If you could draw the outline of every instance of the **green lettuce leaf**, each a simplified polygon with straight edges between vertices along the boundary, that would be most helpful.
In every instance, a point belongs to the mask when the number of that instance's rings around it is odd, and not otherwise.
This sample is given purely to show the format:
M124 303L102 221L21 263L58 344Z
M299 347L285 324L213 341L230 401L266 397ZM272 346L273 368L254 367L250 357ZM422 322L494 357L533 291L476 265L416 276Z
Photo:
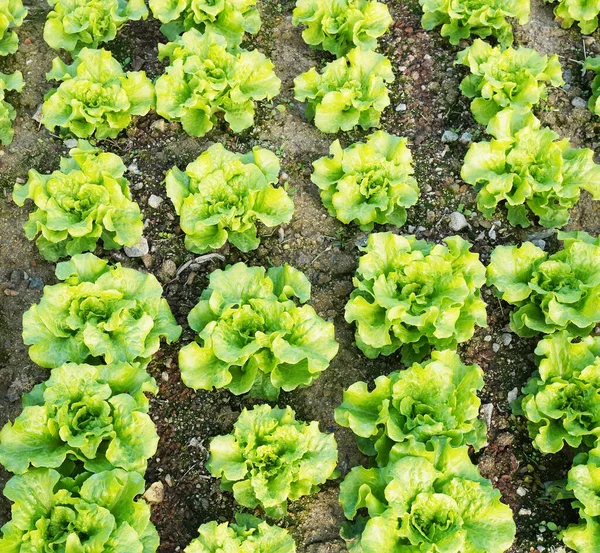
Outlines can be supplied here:
M15 53L18 47L18 37L14 29L22 25L28 11L23 5L22 0L3 0L0 4L0 56L4 56Z
M433 349L452 349L473 336L476 326L486 326L487 316L480 290L485 281L485 269L477 255L469 251L470 244L458 236L445 238L446 245L435 245L411 236L399 236L388 232L370 234L353 281L355 288L346 306L345 317L347 322L356 322L356 345L370 358L391 354L400 349L405 363L422 360Z
M422 24L425 30L430 30L441 25L441 35L449 38L451 44L456 45L463 39L469 38L471 34L484 38L492 36L496 38L500 44L505 46L512 44L514 38L512 28L506 18L515 18L522 25L528 21L530 12L530 0L418 0L423 10Z
M497 114L490 122L488 130L493 137L491 141L484 141L472 144L466 155L461 174L464 181L474 186L478 192L477 201L478 208L486 218L492 219L499 204L506 203L509 223L527 228L531 224L529 211L538 217L541 226L561 228L568 223L570 218L569 210L579 202L581 189L588 191L595 200L600 200L600 165L594 163L594 152L589 149L572 148L568 139L560 140L558 134L548 128L540 128L540 122L531 114L523 116L511 109L505 109Z
M59 468L67 461L80 461L86 470L92 472L120 468L130 471L145 472L147 460L155 454L158 438L154 424L145 411L147 407L146 401L139 405L134 396L125 393L114 395L110 385L100 381L101 369L90 365L66 364L53 370L49 379L44 385L40 404L27 405L13 423L7 423L0 433L0 462L10 472L22 474L32 467Z
M374 389L369 391L366 382L357 382L344 392L343 402L335 411L335 420L339 425L350 428L358 437L359 448L367 455L376 455L378 467L387 464L389 453L395 443L416 441L428 444L433 438L446 437L453 447L472 445L476 451L486 443L486 427L484 422L477 418L480 404L477 392L483 388L483 372L478 365L464 365L456 352L446 350L441 352L433 351L431 360L420 364L415 363L406 370L396 371L387 376L380 376L375 381Z
M91 253L75 255L69 261L58 263L56 270L57 278L65 282L45 287L41 302L32 306L23 316L23 337L25 345L30 345L29 354L32 360L42 367L55 368L67 362L80 363L91 363L139 362L147 365L152 355L160 348L160 340L163 336L169 343L177 340L181 333L181 327L177 325L166 301L162 296L162 287L154 276L117 265L111 266Z
M498 296L518 308L511 313L511 329L520 336L534 336L539 333L550 334L557 331L566 330L575 335L587 335L600 320L600 243L585 232L580 232L574 237L559 233L559 238L564 241L563 249L551 256L530 242L526 242L519 246L498 246L492 253L487 272L488 285L493 286Z
M591 84L592 95L589 101L589 109L595 114L600 117L600 57L593 58L587 58L584 68L597 74ZM600 11L600 2L598 8Z
M131 123L133 117L147 114L155 105L155 93L153 84L146 76L145 72L125 72L109 51L84 48L75 56L72 65L67 65L58 58L53 61L52 69L46 76L48 80L62 81L60 85L46 94L42 109L42 123L52 132L58 126L62 135L71 134L80 138L86 138L94 136L99 140L114 138Z
M15 184L13 199L17 205L23 205L28 198L34 201L35 209L24 226L25 234L30 240L34 240L45 259L55 261L60 258L94 250L99 240L103 241L103 247L108 250L137 244L142 236L143 224L139 207L131 198L128 181L124 176L126 168L121 159L113 153L106 153L84 141L79 141L78 147L70 151L70 158L61 158L60 170L44 175L34 170L30 170L28 182L23 185Z
M527 112L547 97L546 83L556 87L564 85L561 66L557 54L550 57L541 55L536 50L525 48L508 48L494 47L477 38L472 45L459 53L456 63L469 67L471 74L464 78L461 84L461 90L465 96L472 99L471 110L478 123L487 125L494 115L506 108L511 108L521 112Z
M237 513L235 524L211 522L201 525L198 531L199 535L185 549L183 553L296 553L296 546L294 540L285 529L270 525L251 515Z
M222 35L208 30L204 35L193 28L169 44L159 46L159 60L169 58L170 64L156 82L157 113L168 120L181 122L183 129L192 136L202 137L208 133L217 122L217 114L223 113L233 132L238 133L254 125L255 102L273 98L279 94L281 82L273 71L273 63L257 50L249 51L239 48L229 49L226 40Z
M79 52L83 47L96 48L101 44L113 40L121 27L131 20L147 19L148 10L143 0L47 0L52 9L48 14L44 30L44 39L49 46L54 49L63 49L75 53Z
M302 35L306 43L314 47L328 51L338 57L345 56L353 47L359 47L364 50L375 50L377 46L377 39L387 32L393 21L386 5L376 0L297 0L292 19L293 25L306 25Z
M583 34L592 34L598 27L600 11L600 0L545 0L546 3L558 3L554 10L555 15L565 29L572 27L574 23L577 23L580 29Z
M355 222L362 230L371 231L375 224L391 224L401 227L406 221L407 215L406 208L416 204L419 196L418 182L413 177L412 155L406 144L407 139L394 136L382 131L377 131L368 137L366 143L356 143L343 150L338 139L330 146L330 157L323 157L313 163L314 171L310 179L321 189L321 199L331 215L336 217L345 224Z
M280 166L278 158L270 151L256 146L249 154L238 154L227 150L220 144L214 144L200 155L195 161L189 164L184 172L175 167L168 172L166 178L167 193L180 217L181 228L186 235L185 242L188 249L196 253L201 253L222 247L227 240L243 252L258 248L260 241L257 235L256 221L268 227L273 227L291 220L294 208L292 200L284 189L273 187L278 181Z
M237 502L244 507L252 508L261 507L270 518L282 518L287 513L287 502L317 492L321 484L334 477L338 457L336 440L332 434L320 433L317 422L306 423L296 420L294 411L288 406L284 409L272 408L267 405L259 405L250 410L244 409L236 422L232 434L214 437L210 445L210 456L206 466L212 475L221 479L222 490L232 491Z
M336 133L341 130L348 131L358 126L366 129L379 126L381 114L390 103L387 85L395 80L391 64L388 58L371 50L364 50L355 47L347 55L327 64L320 75L314 67L294 80L295 97L298 101L307 102L306 114L323 133Z
M5 91L12 91L21 92L25 84L22 75L21 71L17 71L11 74L0 73L0 142L4 145L8 145L12 142L14 135L14 131L12 127L12 122L16 117L16 111L14 107L5 100ZM1 13L0 20L1 22Z
M26 473L10 478L3 493L12 503L12 520L3 526L0 541L0 550L12 553L26 553L47 551L71 553L95 552L112 553L154 553L158 547L158 535L150 519L150 508L146 503L134 498L144 492L144 481L140 474L117 469L90 475L85 473L77 477L75 485L72 478L66 478L53 469L32 469Z
M209 32L224 36L228 45L232 47L239 46L246 33L253 35L257 34L261 26L260 14L256 6L257 0L150 0L149 4L154 16L163 23L161 30L170 41L176 40L184 31L194 29L204 33Z
M290 391L300 386L308 386L327 368L338 350L333 323L325 322L310 305L297 306L294 296L302 303L310 298L310 282L301 272L289 266L271 268L267 272L261 267L249 267L241 262L222 270L213 271L209 285L204 291L199 302L189 314L188 321L192 329L199 333L197 340L182 348L179 355L179 364L182 379L187 386L196 389L226 388L236 395L249 393L254 397L276 399L281 389Z

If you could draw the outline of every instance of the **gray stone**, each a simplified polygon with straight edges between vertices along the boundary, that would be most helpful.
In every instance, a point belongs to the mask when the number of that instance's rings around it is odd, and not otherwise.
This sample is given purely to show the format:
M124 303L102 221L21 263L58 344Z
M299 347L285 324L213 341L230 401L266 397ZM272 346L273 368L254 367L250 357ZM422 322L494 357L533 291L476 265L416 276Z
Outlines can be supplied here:
M468 132L464 132L460 137L459 141L463 144L468 145L472 142L472 134Z
M533 239L531 242L538 247L543 250L545 250L546 246L546 241L542 239Z
M467 221L465 217L462 213L456 211L451 214L449 218L449 226L453 231L457 232L465 228L470 228L470 224Z
M163 203L164 199L161 197L154 194L153 194L149 197L148 201L148 205L153 208L156 209Z
M72 149L77 147L78 143L77 139L66 139L64 142L65 147L69 148L67 149Z
M403 103L401 103L397 105L395 109L396 109L397 112L402 112L407 110L407 105Z
M163 502L164 496L164 486L160 480L151 484L150 486L143 495L143 497L148 503L153 504L158 504Z
M126 255L132 258L141 257L147 255L149 252L149 245L147 239L143 236L136 245L129 247L126 246L124 249Z
M443 143L450 143L457 142L459 139L459 135L453 131L449 130L445 130L443 134L441 139Z
M28 288L32 290L42 290L44 286L44 282L41 278L37 277L32 277L29 281Z
M573 107L578 108L584 109L587 108L588 102L584 99L580 97L576 97L572 100L571 104L572 102Z

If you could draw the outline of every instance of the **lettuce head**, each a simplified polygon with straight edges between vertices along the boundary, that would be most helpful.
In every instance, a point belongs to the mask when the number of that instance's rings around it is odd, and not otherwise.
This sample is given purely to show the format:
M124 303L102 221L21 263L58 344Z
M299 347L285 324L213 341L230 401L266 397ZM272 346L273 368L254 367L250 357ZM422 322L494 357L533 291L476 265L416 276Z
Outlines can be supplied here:
M162 288L155 276L117 265L109 266L107 261L88 253L74 256L68 261L57 263L56 276L62 282L44 288L44 293L39 303L32 306L23 316L23 342L30 346L29 355L34 362L43 367L54 368L68 362L93 364L123 362L138 362L147 364L154 353L159 350L161 337L170 342L178 340L182 328L177 325L166 301L162 296Z
M320 317L310 305L297 305L310 299L310 283L303 273L289 266L272 267L267 272L261 267L249 267L241 262L222 270L216 270L210 276L209 286L204 291L198 304L193 308L188 317L191 328L199 333L197 340L182 348L179 355L179 365L183 382L191 388L209 390L215 388L226 388L236 395L249 393L253 396L273 400L277 398L281 389L288 391L311 384L328 366L337 353L339 345L335 340L335 326Z
M595 114L600 117L600 56L598 57L587 57L585 64L585 69L595 72L596 74L591 86L592 90L592 96L589 101L589 109Z
M20 92L25 85L22 74L19 70L11 74L0 73L0 142L4 145L8 145L12 142L14 135L14 131L12 127L12 122L16 117L16 111L14 107L5 100L5 91L12 91Z
M338 454L334 435L319 432L318 422L305 423L296 420L294 411L289 407L281 409L262 404L250 410L244 409L236 422L232 434L214 437L210 445L210 456L206 466L212 475L221 479L221 488L226 491L232 491L237 502L241 505L251 509L261 507L269 518L282 518L286 514L288 500L293 500L318 492L319 486L335 476Z
M556 18L560 20L564 28L571 28L576 22L583 34L591 34L598 28L600 11L600 0L545 0L546 3L557 3L554 12Z
M270 151L256 146L248 154L238 154L227 150L220 144L214 144L188 165L184 172L175 167L168 172L166 178L167 193L180 217L181 227L185 234L185 247L196 253L203 253L221 247L228 241L242 251L247 252L258 248L260 241L257 235L257 221L270 228L291 220L294 208L292 200L283 188L275 188L280 170L280 162L276 155Z
M18 37L14 29L21 26L28 12L21 0L0 0L0 56L4 56L15 53L18 47Z

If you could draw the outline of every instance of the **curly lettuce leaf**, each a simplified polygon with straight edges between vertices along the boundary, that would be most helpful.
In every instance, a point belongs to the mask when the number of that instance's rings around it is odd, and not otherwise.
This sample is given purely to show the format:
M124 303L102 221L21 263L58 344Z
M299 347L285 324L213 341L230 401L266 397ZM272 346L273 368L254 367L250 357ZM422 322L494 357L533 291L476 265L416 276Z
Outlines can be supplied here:
M458 236L445 239L446 245L435 245L411 236L400 236L389 233L371 233L353 281L355 288L346 306L345 314L346 322L356 322L356 345L370 358L391 354L400 349L405 363L422 360L433 348L452 349L473 336L476 326L486 326L487 316L480 290L485 281L485 269L477 254L470 252L470 244Z
M14 136L14 131L12 127L12 122L16 117L16 111L14 107L5 100L5 91L12 91L21 92L25 84L22 75L21 71L17 71L11 74L0 73L0 143L7 145L11 144Z
M419 188L417 182L413 176L412 155L406 144L407 139L394 136L382 131L377 131L368 137L365 143L356 143L343 150L338 139L330 145L330 157L323 157L313 162L314 169L311 179L321 190L321 199L331 215L336 217L345 224L354 222L360 226L361 230L371 231L375 224L391 224L400 227L406 222L407 215L406 208L416 204L419 196Z
M147 365L151 356L160 348L160 340L164 337L169 343L177 340L181 333L181 327L177 325L166 301L162 296L162 287L154 276L117 265L111 266L91 253L75 255L69 261L58 263L55 276L63 283L45 287L43 296L39 303L32 306L23 316L23 342L30 346L29 355L34 362L43 367L54 368L68 362L81 363L139 362Z
M292 19L293 25L306 25L302 35L304 41L311 46L327 51L338 57L345 56L353 47L359 47L364 50L375 50L377 46L377 39L386 33L393 21L386 5L376 0L297 0Z
M600 320L600 242L586 233L581 232L575 237L558 235L564 242L563 249L551 256L530 242L526 242L519 246L499 246L492 252L491 261L487 269L487 280L489 285L494 287L498 296L517 308L510 314L511 329L520 336L534 336L539 333L550 334L557 331L566 330L575 335L586 336Z
M294 207L291 199L283 188L275 188L280 170L279 160L271 151L257 147L247 154L238 154L227 150L220 144L214 144L188 165L184 172L175 167L168 172L166 178L167 194L173 203L185 235L186 248L196 253L202 253L221 247L228 241L244 252L258 248L260 241L257 235L257 221L270 228L291 221Z
M428 444L433 438L446 437L453 448L471 444L476 451L486 443L486 425L478 416L480 401L476 393L483 388L483 372L478 365L465 366L455 351L432 351L432 359L421 364L415 363L406 370L394 372L387 376L380 376L375 381L374 389L369 391L366 382L357 382L344 392L343 402L335 411L335 420L339 425L350 428L358 437L359 448L367 455L376 455L378 466L383 466L387 463L390 451L395 443L410 442L414 441Z
M48 0L51 10L48 14L44 30L44 39L50 47L57 50L63 49L76 54L83 48L97 48L100 44L112 41L120 28L130 21L146 19L149 13L144 0Z
M244 409L236 422L232 433L212 438L210 446L210 456L206 466L212 475L221 479L222 490L232 491L237 502L244 507L252 508L261 507L270 518L282 518L287 512L287 500L294 500L317 492L321 484L334 477L338 457L336 440L332 434L320 433L317 422L306 423L296 420L294 411L288 406L284 409L274 408L264 404L256 406L251 410Z
M345 56L327 64L320 75L314 67L294 79L294 92L296 100L307 103L306 114L323 133L335 133L341 130L348 131L358 126L366 129L379 126L382 111L390 104L388 89L386 84L395 81L390 60L384 56L373 51L354 48Z
M571 28L576 22L583 34L591 34L598 28L600 11L600 0L545 0L546 3L559 3L554 9L554 13L556 17L562 24L563 28Z
M181 122L183 129L192 136L201 137L207 134L217 122L217 114L223 113L233 132L238 133L254 125L255 102L273 98L279 94L281 82L273 70L274 66L263 54L255 50L249 51L239 48L229 50L226 39L221 35L208 30L204 35L193 29L166 45L159 45L159 60L169 58L170 63L165 72L156 80L157 113L168 120Z
M18 37L14 29L21 26L28 12L21 0L3 0L0 3L0 56L4 56L15 53L18 47Z
M596 74L591 86L592 91L592 95L589 101L589 108L595 115L600 116L600 57L593 58L587 58L584 66L586 70L595 72Z
M187 318L191 328L199 333L197 340L182 348L179 355L179 364L182 379L187 386L196 389L226 388L236 395L249 393L254 397L276 399L281 389L290 391L300 386L308 386L327 368L338 350L333 323L325 322L310 305L298 306L293 296L304 302L310 297L310 282L300 271L288 266L271 268L267 272L261 267L249 267L240 262L223 270L213 271L209 285Z
M528 48L508 48L494 47L477 38L471 46L461 51L458 55L456 63L469 67L471 74L464 78L460 87L464 95L472 99L471 110L478 123L485 125L500 111L506 108L527 112L547 97L547 83L555 87L563 86L561 65L557 55L549 57Z
M162 22L161 31L169 40L174 41L185 31L195 29L202 33L217 33L225 38L229 47L235 47L240 45L246 33L253 35L257 34L261 26L260 14L256 6L258 0L150 0L149 4L154 16Z
M94 250L99 240L103 242L103 247L108 250L137 244L142 236L143 224L139 207L131 198L128 180L124 177L126 167L117 155L104 152L85 141L79 141L78 147L70 151L70 158L61 158L60 170L44 175L34 170L30 171L27 183L23 185L15 184L13 198L16 204L22 206L27 199L32 199L36 208L23 228L28 239L34 240L44 258L50 261L56 261L60 258Z
M60 85L46 94L42 109L42 122L51 133L57 126L63 135L73 135L79 138L87 138L93 136L99 140L114 138L131 123L133 116L146 115L155 105L155 93L154 86L143 71L137 72L124 72L120 64L109 51L84 48L75 56L72 65L67 65L58 58L53 61L51 71L45 76L49 80L62 81Z

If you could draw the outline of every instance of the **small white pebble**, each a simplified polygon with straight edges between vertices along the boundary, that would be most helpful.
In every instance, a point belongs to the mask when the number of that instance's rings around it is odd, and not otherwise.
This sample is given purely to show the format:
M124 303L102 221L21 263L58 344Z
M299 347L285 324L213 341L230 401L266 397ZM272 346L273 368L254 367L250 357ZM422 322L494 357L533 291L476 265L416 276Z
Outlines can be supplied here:
M154 194L153 194L149 197L148 201L148 205L153 208L156 209L163 203L164 199L161 197Z
M494 343L492 346L493 351L497 353L500 349L500 345L498 343Z
M532 513L530 509L525 509L523 508L519 510L518 515L521 516L530 516Z
M520 497L524 497L528 492L528 490L521 486L519 486L516 491L516 492Z
M507 396L507 400L509 404L513 402L517 399L519 391L517 387L515 387L509 392Z

